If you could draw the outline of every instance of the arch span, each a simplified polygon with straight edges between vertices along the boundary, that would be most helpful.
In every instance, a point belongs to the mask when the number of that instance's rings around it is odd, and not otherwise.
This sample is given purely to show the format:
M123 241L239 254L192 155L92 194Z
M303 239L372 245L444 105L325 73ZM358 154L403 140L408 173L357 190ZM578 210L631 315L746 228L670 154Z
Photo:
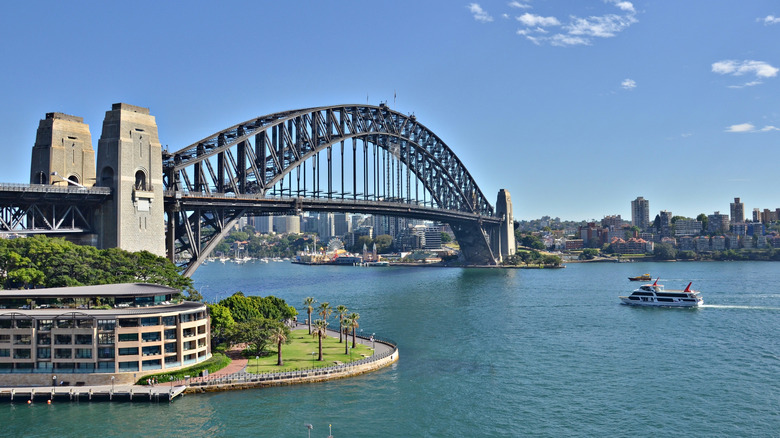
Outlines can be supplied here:
M362 105L344 105L309 108L266 115L229 127L180 150L163 154L164 183L170 195L168 234L169 255L188 252L192 264L205 257L240 216L268 207L268 199L297 199L281 209L291 214L304 209L367 212L433 218L448 214L456 217L444 221L457 224L455 230L475 230L474 223L480 230L476 236L462 236L482 248L474 253L480 264L495 264L490 233L485 227L501 220L462 162L446 144L412 115L403 115L382 104L378 106ZM194 207L194 198L228 198L228 203L244 203L244 208L208 208L207 203ZM405 206L408 212L392 212ZM346 201L351 201L349 209L343 209Z

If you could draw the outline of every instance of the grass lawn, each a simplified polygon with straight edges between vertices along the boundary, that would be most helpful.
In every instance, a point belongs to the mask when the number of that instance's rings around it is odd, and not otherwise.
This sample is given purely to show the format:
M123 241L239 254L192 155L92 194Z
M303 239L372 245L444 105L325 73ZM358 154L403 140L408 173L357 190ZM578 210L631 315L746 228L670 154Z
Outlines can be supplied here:
M346 363L359 360L366 356L374 354L369 346L358 343L355 349L351 348L353 338L349 335L350 354L345 355L345 344L339 342L338 336L323 338L323 361L317 361L318 355L318 339L308 334L308 328L292 331L290 337L292 343L282 345L282 357L284 365L280 367L276 366L277 360L276 346L266 349L271 354L261 357L257 360L253 357L249 360L246 371L252 373L266 373L290 371L323 367L332 366L337 362Z

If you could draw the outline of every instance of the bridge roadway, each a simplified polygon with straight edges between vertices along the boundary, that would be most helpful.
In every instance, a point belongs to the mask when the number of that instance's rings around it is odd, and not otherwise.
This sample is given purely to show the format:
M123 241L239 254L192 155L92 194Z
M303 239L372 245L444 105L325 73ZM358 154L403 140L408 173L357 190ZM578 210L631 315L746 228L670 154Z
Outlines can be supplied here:
M306 211L329 212L341 212L397 216L446 222L477 222L485 224L499 225L503 218L486 216L475 213L433 208L418 204L410 204L391 201L376 201L348 199L289 197L267 197L249 194L231 194L197 193L177 191L165 191L165 200L166 208L176 205L189 209L201 208L206 209L221 208L246 209L248 213L254 212L258 215L268 214L293 215Z

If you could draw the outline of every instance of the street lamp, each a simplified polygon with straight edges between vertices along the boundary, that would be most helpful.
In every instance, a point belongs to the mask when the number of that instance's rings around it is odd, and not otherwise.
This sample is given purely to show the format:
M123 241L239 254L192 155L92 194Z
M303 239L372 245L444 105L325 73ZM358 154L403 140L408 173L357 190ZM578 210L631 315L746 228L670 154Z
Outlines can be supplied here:
M115 376L112 375L111 378L112 389L111 391L113 395L114 390L114 386Z
M372 333L370 340L371 340L372 346L372 350L375 350L375 337L374 339L375 333Z
M56 379L57 379L56 375L53 375L52 380L52 386L55 387L56 385Z
M308 437L310 438L311 436L311 430L313 429L313 425L307 423L303 425L308 429Z
M259 356L256 356L256 374L259 374Z

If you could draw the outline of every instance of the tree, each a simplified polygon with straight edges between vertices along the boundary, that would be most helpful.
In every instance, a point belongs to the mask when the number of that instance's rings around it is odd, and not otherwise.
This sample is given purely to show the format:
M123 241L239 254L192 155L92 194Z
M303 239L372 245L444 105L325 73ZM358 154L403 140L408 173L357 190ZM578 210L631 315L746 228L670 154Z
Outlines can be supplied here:
M706 214L705 213L701 213L695 218L700 221L701 221L702 225L702 233L706 233L708 229L708 218Z
M349 317L345 317L343 320L343 329L345 340L345 355L349 355L349 347L348 336L352 321Z
M578 259L583 260L590 260L594 258L599 255L599 250L594 248L585 248L582 252L578 258Z
M381 235L377 236L375 242L377 246L377 252L383 254L389 252L392 246L392 236L384 234L386 235Z
M280 322L261 317L256 317L246 321L237 323L234 327L231 334L231 341L234 343L245 343L254 348L255 354L259 355L264 354L264 351L270 339L272 329L280 324Z
M322 318L323 320L327 321L333 310L329 303L330 302L322 302L318 308L318 313Z
M229 308L219 304L207 304L211 321L211 332L212 340L217 342L222 339L226 338L231 332L236 323Z
M277 345L277 356L278 354L277 366L283 366L282 351L282 343L290 343L289 336L290 332L289 328L284 324L280 323L272 328L270 334L270 340Z
M441 240L442 244L446 244L451 242L452 240L451 236L447 233L445 232L441 232Z
M308 297L304 299L304 304L305 308L307 311L307 322L308 324L309 334L312 334L312 324L311 315L313 311L313 304L317 302L316 301L313 297Z
M356 348L356 345L355 330L358 326L359 328L358 320L361 316L357 313L354 312L349 315L350 325L350 327L352 331L352 349Z
M318 338L318 361L323 361L322 344L322 339L327 337L327 328L328 324L327 321L320 319L314 321L314 326L313 331L311 335Z
M659 260L675 260L676 258L677 252L671 244L665 243L659 243L654 246L653 254L655 258Z
M344 320L345 316L348 311L347 307L343 305L339 305L336 307L336 311L339 317L339 343L343 342L342 341L342 335Z

